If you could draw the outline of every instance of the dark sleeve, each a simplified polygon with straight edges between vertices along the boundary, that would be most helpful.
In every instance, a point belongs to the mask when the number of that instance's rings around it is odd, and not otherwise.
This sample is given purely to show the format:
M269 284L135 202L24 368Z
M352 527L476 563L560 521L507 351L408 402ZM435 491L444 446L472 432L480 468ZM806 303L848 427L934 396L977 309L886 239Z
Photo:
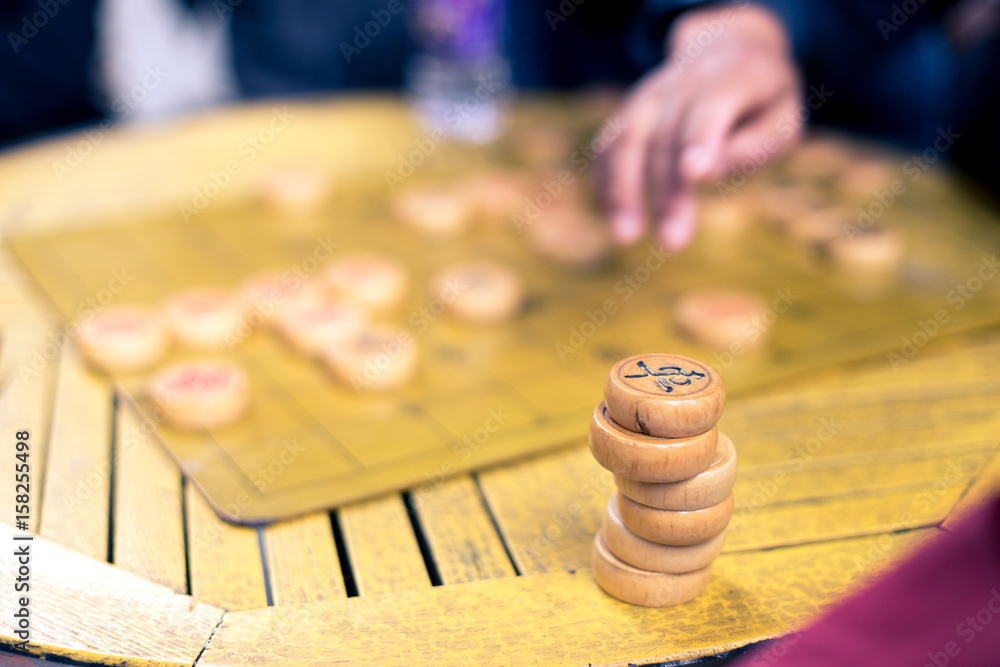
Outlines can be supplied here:
M853 0L765 0L722 2L699 0L644 0L632 29L634 37L633 56L649 68L663 59L663 47L670 24L680 13L696 7L714 6L737 13L752 3L769 9L782 21L789 35L796 60L808 69L822 69L832 64L861 63L873 53L883 50L888 42L905 40L928 24L937 21L949 3L932 0L887 1Z
M632 41L628 32L643 0L617 0L613 3L599 1L577 2L570 0L508 0L505 47L510 59L513 78L516 85L523 88L574 88L592 84L626 84L635 80L643 71L629 53Z
M716 4L706 0L643 0L641 5L630 27L629 54L636 64L646 71L661 63L665 56L665 41L671 24L678 15L691 9Z
M97 0L73 0L67 3L13 2L4 2L0 11L0 30L4 43L0 50L0 145L58 128L95 120L101 116L91 99L91 62L95 41L94 16Z
M349 0L243 0L231 9L234 65L242 92L249 96L278 95L337 89L380 88L397 87L403 84L405 62L411 49L406 27L408 0L387 0L383 2L356 2Z
M828 666L877 667L887 665L997 665L1000 654L1000 632L995 628L1000 614L1000 498L994 498L956 525L939 534L833 607L800 634L765 643L732 666L811 667ZM894 534L885 534L891 544Z

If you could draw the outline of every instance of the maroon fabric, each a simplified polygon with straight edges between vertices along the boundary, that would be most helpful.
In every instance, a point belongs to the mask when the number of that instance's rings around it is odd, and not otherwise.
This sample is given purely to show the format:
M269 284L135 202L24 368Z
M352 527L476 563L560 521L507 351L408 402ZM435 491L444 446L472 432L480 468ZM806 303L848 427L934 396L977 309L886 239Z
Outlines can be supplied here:
M732 663L732 667L864 667L869 666L958 667L1000 666L1000 496L959 523L951 532L942 534L868 586L831 609L801 633L767 644Z

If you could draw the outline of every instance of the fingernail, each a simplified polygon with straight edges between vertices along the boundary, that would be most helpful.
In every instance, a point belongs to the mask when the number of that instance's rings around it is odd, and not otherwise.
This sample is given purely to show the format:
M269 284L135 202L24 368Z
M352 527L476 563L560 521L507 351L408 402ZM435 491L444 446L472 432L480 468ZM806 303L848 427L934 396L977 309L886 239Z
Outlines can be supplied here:
M618 242L624 244L632 243L638 240L642 234L642 221L640 217L631 213L621 213L613 217L612 226L613 235Z
M685 176L692 180L705 177L709 174L712 168L712 161L710 152L705 146L696 144L685 149L682 158L682 168Z

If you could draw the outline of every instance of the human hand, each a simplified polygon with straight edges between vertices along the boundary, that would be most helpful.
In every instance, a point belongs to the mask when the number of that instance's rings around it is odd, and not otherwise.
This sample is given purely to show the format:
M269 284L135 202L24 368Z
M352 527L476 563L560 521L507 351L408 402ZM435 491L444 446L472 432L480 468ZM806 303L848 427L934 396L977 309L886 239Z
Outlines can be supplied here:
M625 129L603 156L599 171L599 193L609 215L613 235L620 244L632 244L645 234L647 211L654 220L661 246L676 251L689 244L695 229L694 185L722 177L730 167L766 150L768 158L783 152L799 138L801 122L782 122L791 115L796 121L802 92L783 25L769 11L749 4L733 9L714 8L689 12L676 19L668 40L668 60L637 83L627 95L620 115Z

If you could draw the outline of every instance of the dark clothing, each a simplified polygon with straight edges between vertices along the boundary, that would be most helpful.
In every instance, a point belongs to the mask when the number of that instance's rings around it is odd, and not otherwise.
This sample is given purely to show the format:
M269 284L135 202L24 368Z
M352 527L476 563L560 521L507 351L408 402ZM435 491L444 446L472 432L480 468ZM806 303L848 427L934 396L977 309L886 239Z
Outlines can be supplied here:
M395 88L403 84L406 60L412 51L403 17L387 12L385 0L366 2L307 0L242 0L235 8L232 17L233 52L235 67L242 92L248 96L273 96L335 90L351 90L369 88Z
M406 30L415 0L375 0L365 3L323 0L241 0L233 13L234 56L238 78L245 94L250 96L279 95L309 91L369 88L398 88L404 85L405 62L415 50ZM508 0L506 10L505 47L511 63L513 84L525 88L572 88L592 83L631 82L653 63L640 64L629 56L627 45L628 28L638 8L640 0L621 0L612 6L600 0L540 2L536 0Z
M41 3L36 0L2 0L0 4L0 32L4 41L0 48L0 145L52 128L99 120L101 115L89 96L91 76L90 63L95 43L93 16L97 0L56 1Z
M754 667L762 664L771 667L881 667L887 665L987 666L1000 664L1000 633L995 626L1000 616L1000 498L994 498L956 526L945 531L863 589L833 607L801 633L764 644L736 662L731 667Z
M810 2L806 0L760 0L754 3L771 9L785 24L808 89L813 86L833 94L817 109L811 111L811 120L866 133L919 150L932 146L940 128L967 126L983 107L993 105L986 115L997 119L995 96L1000 80L1000 67L996 38L967 53L959 53L949 42L944 23L945 11L957 3L932 0L901 0L883 1L847 0ZM708 3L682 0L646 0L643 9L647 31L645 42L654 43L665 36L669 18L684 9ZM746 3L739 0L712 4L738 13ZM1000 146L993 142L991 149L997 151Z
M818 107L809 111L812 120L874 135L919 151L931 147L939 132L951 128L961 136L948 157L964 157L970 169L986 176L1000 151L998 40L994 37L963 53L950 44L943 19L954 3L935 0L760 0L780 17L788 29L807 85L829 93ZM393 89L404 85L407 59L415 52L409 29L415 0L183 0L231 21L234 66L243 94L249 97L288 95L338 90ZM692 0L507 0L504 43L511 65L513 86L525 88L574 88L593 83L629 83L662 61L669 21L683 10L706 3ZM97 0L7 0L0 19L5 34L17 34L45 1L60 9L27 43L0 52L0 143L57 126L96 118L97 112L87 95L88 65L95 42L91 17ZM738 13L747 3L738 0L712 4Z

